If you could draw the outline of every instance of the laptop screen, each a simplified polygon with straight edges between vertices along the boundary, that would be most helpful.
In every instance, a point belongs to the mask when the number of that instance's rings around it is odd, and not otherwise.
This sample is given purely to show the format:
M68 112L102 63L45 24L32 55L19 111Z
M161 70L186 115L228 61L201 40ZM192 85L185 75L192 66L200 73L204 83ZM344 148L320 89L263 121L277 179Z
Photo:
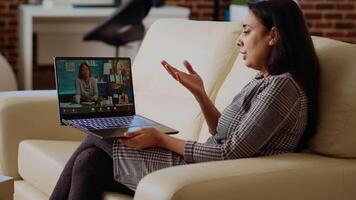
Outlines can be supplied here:
M135 114L134 99L131 68L130 58L55 58L55 67L58 96L61 119L86 118L99 117L116 116L131 115Z

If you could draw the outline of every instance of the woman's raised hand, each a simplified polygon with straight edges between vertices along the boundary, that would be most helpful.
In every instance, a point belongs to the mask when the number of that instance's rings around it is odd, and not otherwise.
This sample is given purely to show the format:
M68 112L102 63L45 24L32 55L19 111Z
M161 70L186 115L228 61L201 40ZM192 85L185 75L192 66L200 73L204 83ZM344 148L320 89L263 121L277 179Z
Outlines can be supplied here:
M205 91L203 81L199 75L195 72L193 68L189 62L185 60L183 63L188 72L188 73L179 70L171 65L167 62L163 60L161 63L172 77L179 82L185 87L197 98L198 98L205 93Z

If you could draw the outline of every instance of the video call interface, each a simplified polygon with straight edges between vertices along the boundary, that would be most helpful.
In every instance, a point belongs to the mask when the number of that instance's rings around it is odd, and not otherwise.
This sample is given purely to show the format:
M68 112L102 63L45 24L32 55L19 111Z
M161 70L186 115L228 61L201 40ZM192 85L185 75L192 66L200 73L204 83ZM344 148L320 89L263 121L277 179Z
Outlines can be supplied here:
M73 60L56 60L57 86L59 96L60 112L63 114L79 114L103 112L109 112L132 111L134 107L133 90L132 85L130 59L104 59L82 60L77 59Z

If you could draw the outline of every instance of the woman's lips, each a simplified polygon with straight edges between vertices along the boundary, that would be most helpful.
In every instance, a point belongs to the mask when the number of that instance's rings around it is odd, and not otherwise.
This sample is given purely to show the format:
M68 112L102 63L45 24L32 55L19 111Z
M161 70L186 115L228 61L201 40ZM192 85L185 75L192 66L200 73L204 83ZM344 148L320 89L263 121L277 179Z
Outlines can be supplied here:
M242 54L243 58L244 61L246 58L246 52L239 52Z

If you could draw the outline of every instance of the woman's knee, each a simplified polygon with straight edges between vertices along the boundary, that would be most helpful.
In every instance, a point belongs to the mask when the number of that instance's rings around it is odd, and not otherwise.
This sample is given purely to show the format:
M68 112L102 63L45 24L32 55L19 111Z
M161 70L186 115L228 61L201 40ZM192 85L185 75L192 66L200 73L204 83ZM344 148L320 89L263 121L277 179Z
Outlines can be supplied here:
M96 147L91 147L84 150L76 157L73 168L73 173L75 174L90 173L91 171L95 171L99 166L101 164L104 162L107 156L105 152L100 149Z
M101 149L105 152L112 158L112 153L113 143L115 139L114 138L102 139L99 138L92 135L87 135L85 139L84 139L82 143L89 144L90 144Z

